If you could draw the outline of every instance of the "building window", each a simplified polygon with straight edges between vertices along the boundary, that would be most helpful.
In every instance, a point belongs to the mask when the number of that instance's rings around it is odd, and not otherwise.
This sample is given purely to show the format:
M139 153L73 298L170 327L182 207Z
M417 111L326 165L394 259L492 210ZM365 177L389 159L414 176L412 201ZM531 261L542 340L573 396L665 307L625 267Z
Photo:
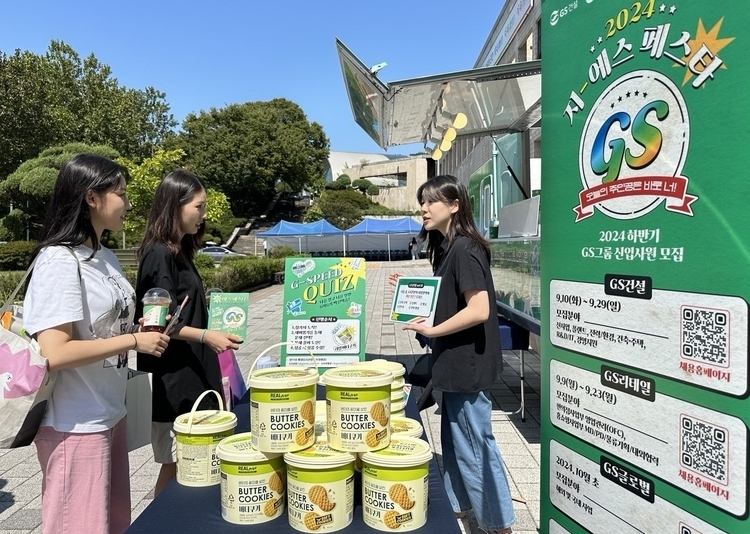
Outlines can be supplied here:
M403 173L386 174L374 176L363 176L362 178L367 180L379 187L406 187L407 183L407 173L403 172Z
M542 40L541 31L541 20L537 20L536 27L536 46L535 59L541 59L542 57L541 38Z

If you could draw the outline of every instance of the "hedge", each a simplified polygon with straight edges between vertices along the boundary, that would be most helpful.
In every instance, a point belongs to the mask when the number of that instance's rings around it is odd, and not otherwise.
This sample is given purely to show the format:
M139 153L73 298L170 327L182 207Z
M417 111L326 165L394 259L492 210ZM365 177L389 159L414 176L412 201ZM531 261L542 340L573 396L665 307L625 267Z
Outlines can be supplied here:
M222 264L218 267L198 268L205 289L218 288L225 292L241 292L258 285L270 283L273 281L273 273L284 270L285 258L273 259L262 258L252 259L246 259L242 261L233 261ZM8 295L17 285L23 275L23 271L0 272L0 303L4 302ZM133 268L124 268L123 272L127 280L135 287L137 275L137 270ZM23 288L16 297L17 302L22 301L24 293Z

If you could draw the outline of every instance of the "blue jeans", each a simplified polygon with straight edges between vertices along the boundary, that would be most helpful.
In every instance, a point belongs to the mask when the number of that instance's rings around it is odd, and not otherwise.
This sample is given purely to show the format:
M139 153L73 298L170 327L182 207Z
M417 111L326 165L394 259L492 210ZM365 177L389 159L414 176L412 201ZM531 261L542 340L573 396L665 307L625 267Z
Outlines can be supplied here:
M458 513L473 509L479 525L484 530L500 530L510 527L515 521L512 499L501 456L493 435L490 421L492 405L486 390L476 393L456 393L442 392L441 412L441 438L444 472L444 485L454 512Z

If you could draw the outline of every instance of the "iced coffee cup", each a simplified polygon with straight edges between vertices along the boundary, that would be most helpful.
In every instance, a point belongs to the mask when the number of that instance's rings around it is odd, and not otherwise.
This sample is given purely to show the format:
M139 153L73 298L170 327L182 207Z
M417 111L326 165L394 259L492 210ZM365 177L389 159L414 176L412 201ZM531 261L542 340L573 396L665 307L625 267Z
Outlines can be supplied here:
M162 333L166 330L167 318L171 301L171 296L167 290L160 288L153 288L144 295L142 301L144 306L143 311L143 322L142 329L145 333L154 331Z

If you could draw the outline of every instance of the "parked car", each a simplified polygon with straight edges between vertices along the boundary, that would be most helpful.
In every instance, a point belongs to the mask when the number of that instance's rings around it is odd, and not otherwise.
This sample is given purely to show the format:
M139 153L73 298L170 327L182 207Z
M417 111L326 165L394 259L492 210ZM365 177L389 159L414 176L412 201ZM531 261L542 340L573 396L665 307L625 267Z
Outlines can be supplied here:
M212 257L215 263L220 263L224 257L231 256L245 256L245 254L237 253L227 248L219 246L210 246L202 248L197 252L201 253L206 254Z

